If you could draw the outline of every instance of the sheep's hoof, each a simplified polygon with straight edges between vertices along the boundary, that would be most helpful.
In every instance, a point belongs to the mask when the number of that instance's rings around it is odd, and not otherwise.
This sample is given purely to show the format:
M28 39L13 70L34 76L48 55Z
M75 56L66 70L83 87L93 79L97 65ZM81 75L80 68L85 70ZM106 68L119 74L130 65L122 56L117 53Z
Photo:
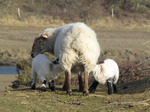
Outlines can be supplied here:
M34 83L32 86L31 84L31 89L34 90L36 89L36 87Z
M46 88L45 87L41 87L41 91L44 92L46 91Z
M88 96L89 92L87 91L83 91L83 96Z

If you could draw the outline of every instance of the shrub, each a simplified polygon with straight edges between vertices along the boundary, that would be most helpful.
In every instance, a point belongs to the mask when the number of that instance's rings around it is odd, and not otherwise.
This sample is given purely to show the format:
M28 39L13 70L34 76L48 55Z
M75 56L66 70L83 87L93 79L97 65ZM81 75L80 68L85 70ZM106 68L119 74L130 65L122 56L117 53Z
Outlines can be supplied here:
M148 10L148 8L146 6L142 5L140 5L137 9L138 12L143 13L147 12Z
M31 65L29 60L23 60L19 61L16 65L16 66L18 74L17 79L19 82L19 84L23 85L21 84L25 85L29 85L31 81Z

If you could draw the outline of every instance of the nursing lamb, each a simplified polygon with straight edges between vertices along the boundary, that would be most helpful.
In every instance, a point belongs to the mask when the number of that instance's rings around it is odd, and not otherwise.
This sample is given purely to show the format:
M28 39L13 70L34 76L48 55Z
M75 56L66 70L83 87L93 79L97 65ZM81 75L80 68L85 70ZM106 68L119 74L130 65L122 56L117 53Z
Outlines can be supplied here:
M50 81L49 80L51 81L51 83L49 82L49 88L53 91L55 89L54 82L54 78L55 80L58 76L61 71L62 73L62 70L59 64L53 64L53 62L51 62L51 61L46 55L42 54L38 54L34 59L33 57L32 64L32 70L31 68L32 77L31 75L32 80L31 89L35 89L36 87L36 80L37 76L38 76L42 83L41 88L42 91L46 91L46 81Z

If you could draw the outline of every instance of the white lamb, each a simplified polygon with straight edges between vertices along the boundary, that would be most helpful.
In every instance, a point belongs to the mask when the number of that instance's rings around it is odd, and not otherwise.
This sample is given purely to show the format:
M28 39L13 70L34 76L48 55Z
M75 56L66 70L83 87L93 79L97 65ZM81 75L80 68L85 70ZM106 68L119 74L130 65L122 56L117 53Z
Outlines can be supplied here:
M62 70L59 64L53 64L51 61L46 55L42 54L38 54L34 59L33 57L32 63L32 67L31 71L32 75L32 80L31 89L35 89L36 87L36 77L38 76L42 83L41 88L42 91L46 91L46 81L49 81L50 79L51 83L49 83L49 88L53 91L55 88L54 83L54 79L56 79L58 75Z
M93 73L95 80L91 86L90 86L89 90L92 94L94 92L96 88L99 83L101 84L105 84L107 83L108 90L108 94L117 93L117 83L119 76L119 69L117 64L114 60L110 59L105 59L103 63L96 65L94 69L93 68Z

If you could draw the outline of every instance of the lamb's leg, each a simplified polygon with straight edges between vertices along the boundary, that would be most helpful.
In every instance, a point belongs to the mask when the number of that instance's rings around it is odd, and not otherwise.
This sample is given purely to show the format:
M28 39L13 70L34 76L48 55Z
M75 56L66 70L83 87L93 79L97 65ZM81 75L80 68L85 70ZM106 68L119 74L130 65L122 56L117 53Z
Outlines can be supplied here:
M84 73L84 82L83 95L88 95L89 91L88 93L88 81L89 73L85 68Z
M36 74L32 74L32 78L31 89L35 90L36 88L36 76L37 78Z
M78 73L79 86L79 91L83 91L83 85L82 76L82 72Z
M36 85L35 81L32 80L31 87L31 89L35 90L36 89Z
M114 93L118 93L117 84L113 84Z
M113 87L112 80L110 79L107 80L108 93L110 96L113 92Z
M99 83L99 81L98 83L95 79L89 89L90 94L91 93L94 93Z
M59 64L59 58L55 59L57 60L52 61L54 65L55 64Z
M45 93L46 89L46 80L43 80L42 83L41 87L41 91L44 91Z
M49 87L51 90L51 91L55 91L54 80L52 80L52 81L48 83Z
M72 91L71 90L71 72L70 71L67 71L65 72L66 80L67 85L66 83L67 88L66 93L67 91L67 95L70 95Z

